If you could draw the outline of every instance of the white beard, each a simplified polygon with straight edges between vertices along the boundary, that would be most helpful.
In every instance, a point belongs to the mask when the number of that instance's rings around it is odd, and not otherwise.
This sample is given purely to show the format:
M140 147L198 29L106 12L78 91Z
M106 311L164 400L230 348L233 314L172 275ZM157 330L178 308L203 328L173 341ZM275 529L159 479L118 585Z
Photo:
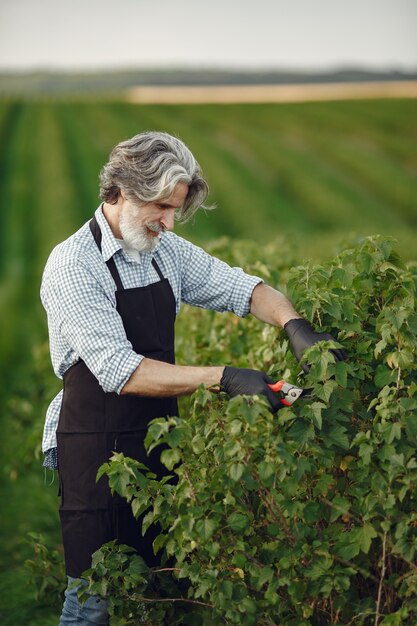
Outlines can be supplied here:
M157 232L164 230L157 224L150 224L146 226L137 225L137 219L140 211L141 210L135 207L129 207L129 209L123 211L119 221L119 226L123 239L127 246L141 253L153 251L159 241L160 237L161 236L155 237L149 234L148 227Z

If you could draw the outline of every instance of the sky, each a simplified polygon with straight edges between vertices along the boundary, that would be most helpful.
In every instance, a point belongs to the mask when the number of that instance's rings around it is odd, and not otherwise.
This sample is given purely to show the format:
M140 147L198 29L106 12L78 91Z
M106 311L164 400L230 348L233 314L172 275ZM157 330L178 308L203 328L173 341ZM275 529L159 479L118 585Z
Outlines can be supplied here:
M182 68L269 69L297 69L316 70L350 66L380 69L417 70L417 0L65 0L0 0L0 70L60 69L88 71L98 69L173 67Z

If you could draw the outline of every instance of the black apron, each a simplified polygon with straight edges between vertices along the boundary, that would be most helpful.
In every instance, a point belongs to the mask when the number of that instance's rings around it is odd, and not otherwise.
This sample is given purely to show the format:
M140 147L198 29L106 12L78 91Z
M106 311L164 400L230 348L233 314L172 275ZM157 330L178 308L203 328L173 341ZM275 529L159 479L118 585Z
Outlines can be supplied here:
M91 566L91 556L102 544L115 539L136 549L150 567L159 565L160 559L153 554L152 543L161 530L157 525L151 526L143 537L141 529L142 516L136 521L128 503L116 494L112 497L106 475L96 482L96 474L99 467L108 460L113 451L121 452L145 464L160 477L169 473L159 460L161 447L154 450L148 457L143 444L149 421L156 417L179 415L176 398L148 398L106 393L81 359L65 373L63 379L64 385L63 398L57 432L57 443L61 499L60 514L67 575L77 578ZM150 358L174 364L174 327L176 311L175 299L169 281L164 278L154 259L152 263L160 278L158 282L144 287L124 289L113 258L106 262L116 284L116 308L122 319L127 336L135 352ZM89 224L99 250L101 250L101 231L94 217Z

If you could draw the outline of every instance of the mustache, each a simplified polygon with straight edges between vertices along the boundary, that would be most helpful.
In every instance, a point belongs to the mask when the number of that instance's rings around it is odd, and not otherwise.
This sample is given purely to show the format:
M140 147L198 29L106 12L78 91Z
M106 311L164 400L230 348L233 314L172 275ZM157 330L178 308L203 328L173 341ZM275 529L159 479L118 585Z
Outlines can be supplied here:
M148 229L152 231L157 233L161 233L166 231L166 228L162 225L159 223L154 223L150 222L145 224Z

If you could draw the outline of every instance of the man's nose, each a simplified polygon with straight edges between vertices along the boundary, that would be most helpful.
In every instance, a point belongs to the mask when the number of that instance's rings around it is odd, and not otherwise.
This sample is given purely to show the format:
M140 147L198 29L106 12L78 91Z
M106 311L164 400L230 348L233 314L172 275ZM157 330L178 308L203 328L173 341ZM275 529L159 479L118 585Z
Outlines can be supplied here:
M172 230L174 226L175 210L176 209L165 209L162 216L160 220L160 222L165 229L168 230Z

